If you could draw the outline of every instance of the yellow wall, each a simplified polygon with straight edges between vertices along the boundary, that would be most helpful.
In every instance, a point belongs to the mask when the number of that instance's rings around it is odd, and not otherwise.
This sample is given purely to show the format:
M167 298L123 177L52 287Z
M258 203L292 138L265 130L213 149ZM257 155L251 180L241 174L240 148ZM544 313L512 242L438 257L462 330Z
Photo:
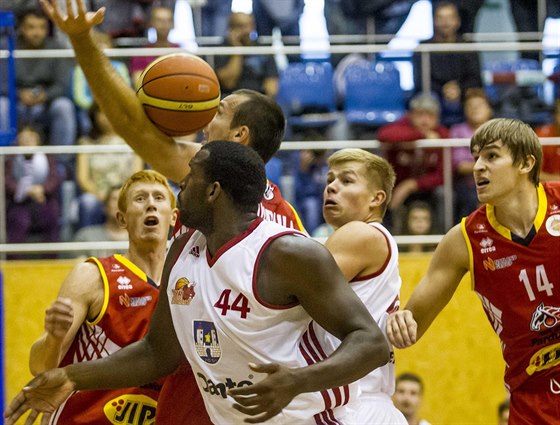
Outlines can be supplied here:
M396 352L397 372L412 371L420 374L425 382L426 390L422 413L433 425L446 424L492 425L496 423L497 405L505 396L502 382L503 366L498 341L486 319L478 299L470 289L470 282L466 279L461 284L455 297L436 320L421 341L414 347ZM5 284L6 362L7 397L9 401L31 377L27 364L29 349L33 341L42 334L44 311L55 298L60 284L75 262L76 261L45 261L7 262L2 265ZM427 267L429 255L402 254L401 259L401 273L403 280L402 300L404 305Z

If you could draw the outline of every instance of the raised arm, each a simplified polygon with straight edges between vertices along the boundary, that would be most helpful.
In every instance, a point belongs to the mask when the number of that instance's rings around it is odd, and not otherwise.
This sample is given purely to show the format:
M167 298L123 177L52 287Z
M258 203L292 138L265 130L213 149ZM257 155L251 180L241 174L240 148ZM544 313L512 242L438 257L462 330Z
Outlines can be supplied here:
M171 264L170 258L174 258L180 237L171 247L165 264L162 278L161 295L154 313L151 318L149 331L144 339L128 346L105 358L94 361L75 364L60 368L50 370L39 375L27 384L11 403L4 414L7 425L15 424L18 418L31 409L44 413L52 413L74 390L121 388L146 384L171 373L177 368L183 358L183 353L173 327L166 290Z
M259 295L268 301L275 301L276 297L297 300L317 323L342 341L338 349L326 360L304 368L290 369L277 365L263 365L253 368L260 372L269 373L268 377L254 385L228 391L237 401L236 409L253 416L245 422L261 422L277 414L298 394L317 391L348 384L364 376L372 370L385 364L389 359L389 348L384 336L364 305L347 283L329 252L320 244L310 239L289 236L280 238L271 243L260 260L257 278ZM257 396L259 406L254 406L255 401L252 396Z
M405 348L413 344L423 335L440 312L448 303L455 292L462 278L469 269L469 259L468 250L461 231L461 227L459 223L447 233L439 244L435 251L426 274L415 289L404 309L389 316L387 323L387 334L392 344L399 348Z
M83 0L76 0L77 12L73 13L72 0L66 0L68 15L62 13L56 0L40 0L43 8L52 21L64 32L68 35L74 49L77 61L84 73L96 100L107 116L116 132L151 166L171 180L178 182L189 172L188 162L199 149L199 144L191 142L178 143L171 137L163 133L152 124L145 114L143 108L134 91L122 78L113 67L108 59L98 47L91 37L91 32L94 27L102 22L105 12L104 6L95 12L86 12Z
M35 375L52 368L57 367L70 346L80 328L86 319L94 319L101 311L104 293L102 278L96 265L91 263L80 263L71 271L62 284L57 299L46 311L44 328L45 332L32 346L30 354L29 365L31 373Z

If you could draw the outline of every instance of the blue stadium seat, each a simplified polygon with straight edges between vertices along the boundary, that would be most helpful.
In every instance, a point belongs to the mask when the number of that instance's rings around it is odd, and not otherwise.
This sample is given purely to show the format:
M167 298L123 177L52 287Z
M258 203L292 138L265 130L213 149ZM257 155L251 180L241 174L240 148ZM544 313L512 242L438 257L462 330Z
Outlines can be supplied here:
M333 72L331 64L327 62L306 62L302 63L291 63L279 74L279 88L277 99L287 117L288 125L294 128L323 128L335 124L338 120L339 116L336 110L336 102L333 81Z
M402 117L406 113L405 97L400 85L400 74L392 62L382 62L372 63L368 61L360 61L349 65L344 74L345 84L344 111L347 122L351 125L356 125L376 127L395 121Z

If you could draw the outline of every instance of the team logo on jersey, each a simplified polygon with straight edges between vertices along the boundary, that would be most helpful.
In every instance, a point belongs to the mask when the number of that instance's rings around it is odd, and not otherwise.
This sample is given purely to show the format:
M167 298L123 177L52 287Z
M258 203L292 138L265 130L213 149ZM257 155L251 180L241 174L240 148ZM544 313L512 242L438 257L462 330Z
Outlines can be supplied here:
M133 289L133 287L130 283L131 281L132 280L125 276L119 276L121 277L117 278L118 288L120 290L129 290Z
M193 281L192 283L185 277L181 277L183 278L179 278L175 284L175 289L172 290L172 298L171 303L181 305L189 305L196 294L194 289L196 285Z
M531 375L536 372L548 369L556 366L560 364L560 343L559 343L542 348L535 353L534 353L530 360L529 366L527 366L526 370L527 374Z
M193 257L199 258L200 256L200 250L199 246L193 246L189 252L189 254L195 256Z
M122 394L106 403L103 408L104 414L111 424L116 425L154 425L157 403L158 402L147 396L140 394Z
M274 198L274 190L272 186L267 182L267 186L263 197L265 200L270 200Z
M120 272L124 271L124 268L119 264L112 264L111 267L111 271L114 272Z
M505 268L510 267L517 258L516 254L507 257L501 258L495 260L489 257L485 260L483 260L483 265L485 270L489 271L493 271Z
M542 328L552 328L556 326L560 321L560 308L558 307L546 306L541 302L532 315L530 327L531 331L538 331L545 330Z
M218 362L221 356L221 347L220 347L216 328L213 322L194 320L193 325L194 344L197 353L200 358L207 363L214 364Z
M553 394L560 394L560 382L558 382L555 378L551 378L550 381L550 389Z
M218 396L224 399L228 398L227 397L227 390L231 388L239 388L244 386L253 385L253 382L249 380L244 380L237 382L232 378L230 377L225 378L224 382L215 382L210 378L206 377L202 372L197 372L197 377L200 383L201 390L213 396Z
M476 224L474 233L476 234L479 233L487 232L486 227L483 223L480 223Z
M549 234L556 237L560 236L560 214L556 214L549 217L546 222L546 228Z
M125 294L119 296L119 303L124 306L127 307L143 307L147 305L151 300L152 302L152 296L133 297L129 297L129 295L125 293Z
M488 237L481 239L480 244L481 248L480 252L483 254L496 251L496 247L492 245L494 241L491 238Z

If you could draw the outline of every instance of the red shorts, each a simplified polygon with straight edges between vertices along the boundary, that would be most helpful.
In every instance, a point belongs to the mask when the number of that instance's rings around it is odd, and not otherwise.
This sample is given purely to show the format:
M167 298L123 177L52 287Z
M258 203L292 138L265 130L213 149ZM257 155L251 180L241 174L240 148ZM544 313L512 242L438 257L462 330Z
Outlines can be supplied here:
M161 425L212 425L205 408L204 402L189 364L185 361L173 374L167 377L164 383L159 396L156 412L156 424Z
M556 378L550 378L540 384L541 388L534 388L528 389L520 388L512 392L511 396L509 416L509 425L551 425L560 423L560 379L557 375Z

